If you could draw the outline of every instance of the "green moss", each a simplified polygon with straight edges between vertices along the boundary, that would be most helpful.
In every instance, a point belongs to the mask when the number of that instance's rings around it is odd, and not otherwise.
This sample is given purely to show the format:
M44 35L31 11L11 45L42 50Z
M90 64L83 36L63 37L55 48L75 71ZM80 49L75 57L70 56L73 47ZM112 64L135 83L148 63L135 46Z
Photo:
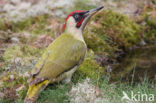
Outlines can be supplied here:
M91 21L88 26L87 26L84 34L86 35L84 40L89 41L87 37L92 37L92 35L96 35L96 38L89 42L87 42L88 47L96 51L95 49L98 49L98 47L96 47L95 48L96 42L98 46L99 41L101 41L100 43L104 46L99 47L101 48L101 52L104 52L106 48L107 49L110 49L112 46L113 48L115 47L116 49L120 47L126 48L126 49L134 45L135 45L140 42L140 34L139 36L140 30L140 26L127 17L121 14L110 11L101 11L91 19ZM99 39L98 42L95 41L98 39Z
M144 39L145 39L146 43L153 44L153 40L154 42L156 38L156 15L155 17L156 12L155 11L152 7L153 6L147 6L143 12L141 12L141 14L136 17L138 18L135 18L135 21L141 25L141 30L142 30L140 34L141 34Z
M10 90L10 93L15 92L16 95L17 93L17 97L13 99L21 98L19 99L24 99L25 95L26 97L26 92L28 88L27 79L27 77L20 76L16 73L14 72L10 72L12 73L6 73L1 75L1 83L0 90L4 92L5 92L7 89L9 93ZM10 97L6 94L4 100L1 101L9 100L7 101L10 103L10 100L13 100L9 98L12 98ZM18 91L15 90L21 86L23 86L23 89ZM11 79L10 76L11 76L15 77Z
M150 43L151 41L156 39L156 17L150 16L149 15L146 21L147 24L144 26L145 32L144 33L145 39L149 41Z
M88 0L74 0L74 5L72 9L75 10L89 10L95 8L96 6L92 4L88 4L91 2Z
M3 19L0 19L0 30L5 30L6 28L6 27L5 23Z
M20 31L26 29L30 29L30 27L34 26L36 23L36 28L43 29L45 24L48 23L46 20L49 16L50 15L41 15L39 16L33 17L26 19L23 20L18 22L11 22L13 32L14 31Z
M54 36L53 33L52 29L48 29L46 30L42 28L38 27L40 28L36 27L38 28L35 28L31 31L30 32L35 35L47 34L53 37Z
M156 17L154 17L150 16L147 20L147 24L152 27L155 28L156 28Z
M0 28L1 30L5 30L9 29L14 32L17 32L28 31L33 34L36 35L44 34L48 34L52 36L53 36L52 30L48 30L44 28L48 25L49 25L49 23L48 18L51 17L47 14L43 15L37 16L36 17L32 17L25 19L24 19L21 21L16 22L12 21L7 21L6 23L6 20L0 19Z
M2 87L0 88L12 88L19 84L23 84L24 83L25 84L27 79L19 76L15 73L9 73L6 77L6 74L4 78L2 77L3 78ZM14 79L12 80L10 79L10 75L14 76ZM11 82L10 83L10 81L11 81Z
M96 79L100 76L101 73L105 73L104 72L105 69L103 67L99 66L99 65L95 59L95 56L93 52L92 51L88 51L90 52L87 54L87 56L83 62L80 66L78 70L79 73L91 78Z
M107 41L107 37L104 37L104 34L102 38L103 38L102 40L101 37L100 37L89 30L86 29L84 34L84 38L88 48L91 49L97 54L108 56L113 56L114 55L114 51L118 49L116 47L112 47L105 41Z
M38 57L42 54L43 50L38 49L32 46L24 45L20 45L22 46L13 46L7 49L6 50L3 55L3 59L6 61L10 61L9 62L13 59L17 58L18 57L25 59L33 58L34 57Z

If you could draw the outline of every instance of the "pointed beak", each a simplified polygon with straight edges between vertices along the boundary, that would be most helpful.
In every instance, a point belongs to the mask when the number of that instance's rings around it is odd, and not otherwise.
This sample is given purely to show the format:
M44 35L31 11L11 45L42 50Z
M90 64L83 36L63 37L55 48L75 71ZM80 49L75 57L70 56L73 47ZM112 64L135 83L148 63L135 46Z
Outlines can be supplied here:
M102 9L103 8L105 7L101 6L100 7L93 9L90 10L85 12L83 16L85 17L85 18L81 26L81 27L82 32L85 27L87 23L90 18L91 17L96 13Z
M92 9L88 11L85 11L87 12L83 15L85 16L88 17L86 16L92 15L99 11L103 8L105 7L101 6L100 7Z

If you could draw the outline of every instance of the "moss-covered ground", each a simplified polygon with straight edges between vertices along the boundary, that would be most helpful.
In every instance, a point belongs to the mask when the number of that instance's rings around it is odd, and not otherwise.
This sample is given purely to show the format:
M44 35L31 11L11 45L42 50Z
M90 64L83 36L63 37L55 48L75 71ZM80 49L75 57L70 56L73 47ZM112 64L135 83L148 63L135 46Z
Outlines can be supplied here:
M81 65L74 75L73 75L71 83L67 84L60 83L50 84L41 94L38 99L38 103L86 103L152 103L156 103L156 83L155 70L156 58L155 54L156 36L156 10L150 5L155 5L155 0L150 0L152 4L144 4L140 3L138 7L138 11L134 12L133 17L129 16L114 9L110 10L109 8L102 11L96 14L89 22L86 27L84 31L84 38L88 48L88 52L86 57ZM48 45L61 34L62 30L62 25L64 21L64 18L58 17L46 13L34 17L30 17L17 22L14 22L5 18L0 18L0 103L23 103L28 87L27 79L30 75L31 70L39 59ZM147 94L148 96L152 93L155 97L154 101L151 102L146 100L134 102L135 101L120 101L123 95L123 91L128 94L130 98L132 91L139 96L142 94ZM85 3L90 0L75 0L74 5L69 9L74 10L81 9L87 10L95 7L97 5ZM115 9L120 8L126 9L123 4L119 2L112 2L112 5L117 5ZM100 2L104 5L108 2ZM142 75L147 73L147 75Z

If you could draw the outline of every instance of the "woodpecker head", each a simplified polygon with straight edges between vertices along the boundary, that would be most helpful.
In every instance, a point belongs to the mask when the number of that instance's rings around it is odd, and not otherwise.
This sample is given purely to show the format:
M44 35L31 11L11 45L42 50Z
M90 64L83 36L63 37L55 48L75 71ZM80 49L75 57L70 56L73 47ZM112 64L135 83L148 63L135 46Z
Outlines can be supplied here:
M66 21L63 28L63 31L66 31L67 28L67 30L72 29L78 29L82 31L86 25L90 17L94 15L94 14L99 11L104 7L102 6L100 7L86 11L82 10L77 10L72 12L67 16Z

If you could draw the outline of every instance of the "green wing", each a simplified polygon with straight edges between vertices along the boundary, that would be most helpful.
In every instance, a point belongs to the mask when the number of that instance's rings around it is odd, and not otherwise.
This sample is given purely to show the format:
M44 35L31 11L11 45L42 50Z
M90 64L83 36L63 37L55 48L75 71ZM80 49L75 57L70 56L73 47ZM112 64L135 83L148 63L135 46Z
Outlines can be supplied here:
M66 71L67 71L73 67L77 65L82 61L85 56L86 52L86 47L85 43L74 38L72 35L68 34L62 34L61 36L57 38L54 42L50 44L46 51L43 55L42 57L35 66L35 67L32 71L32 75L35 75L35 77L40 78L44 78L51 79L55 78L60 74Z

